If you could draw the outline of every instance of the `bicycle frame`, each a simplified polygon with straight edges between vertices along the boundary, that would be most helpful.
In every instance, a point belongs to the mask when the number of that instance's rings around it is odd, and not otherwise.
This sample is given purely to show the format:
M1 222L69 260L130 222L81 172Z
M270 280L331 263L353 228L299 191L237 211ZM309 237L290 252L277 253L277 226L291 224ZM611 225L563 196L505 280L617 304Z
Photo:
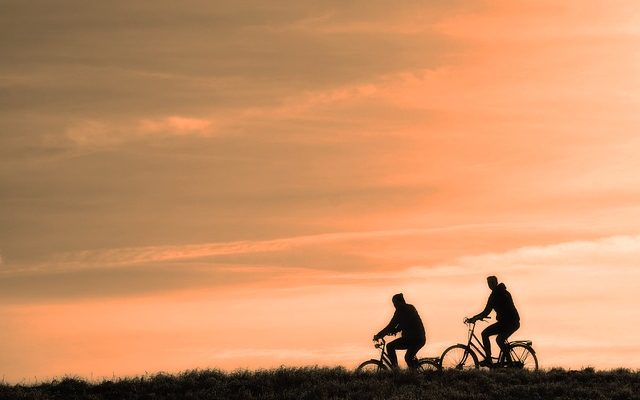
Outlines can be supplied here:
M467 363L472 359L476 369L480 365L492 368L501 367L511 368L510 367L533 370L538 370L538 361L533 348L531 340L525 340L507 341L505 350L509 353L505 353L501 346L498 357L491 357L491 363L478 362L482 359L487 359L487 350L484 346L483 342L475 333L476 321L465 318L464 322L468 325L468 338L466 342L453 345L446 349L441 356L440 365L444 368L466 369L472 366Z
M381 349L381 352L379 361L383 364L389 368L393 368L393 366L386 350L386 340L382 337L374 347ZM431 362L435 364L440 364L440 357L432 357L418 358L417 355L414 359L416 363L423 361Z
M475 333L476 322L468 324L468 339L467 346L470 350L475 352L476 354L486 358L486 351L482 342ZM496 359L494 356L492 359Z
M392 366L391 360L390 360L387 352L386 351L386 340L383 338L381 338L378 343L374 346L381 349L380 362L381 362L388 367L391 368Z
M469 330L467 346L470 350L481 356L486 359L486 350L482 342L475 333L475 328L476 322L468 323L469 327L468 330ZM528 340L517 340L519 341L506 342L509 347L514 344L522 344L530 346L532 345L532 341ZM497 358L492 356L492 360L501 361L503 357L503 351L501 347Z

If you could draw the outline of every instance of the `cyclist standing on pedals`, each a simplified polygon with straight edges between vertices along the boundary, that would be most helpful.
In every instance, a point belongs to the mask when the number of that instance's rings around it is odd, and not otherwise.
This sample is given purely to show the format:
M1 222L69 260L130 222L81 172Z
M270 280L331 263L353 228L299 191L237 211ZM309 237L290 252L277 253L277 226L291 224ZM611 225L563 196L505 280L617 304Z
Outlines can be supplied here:
M416 353L426 344L426 339L425 330L421 319L416 309L413 305L406 303L402 293L392 296L392 301L396 310L389 324L373 337L374 340L378 340L387 335L394 334L401 332L403 336L387 344L388 355L393 367L398 369L398 364L396 350L406 349L405 360L410 368L416 368Z
M471 323L487 317L492 310L496 310L496 318L497 322L487 327L482 333L483 344L486 351L486 359L481 362L480 366L492 367L490 336L497 335L496 341L505 355L505 359L507 363L511 363L511 358L507 344L507 340L520 326L520 319L519 314L514 304L511 294L508 292L504 283L498 283L498 279L494 276L489 276L487 279L488 286L492 290L485 308L482 312L468 319Z

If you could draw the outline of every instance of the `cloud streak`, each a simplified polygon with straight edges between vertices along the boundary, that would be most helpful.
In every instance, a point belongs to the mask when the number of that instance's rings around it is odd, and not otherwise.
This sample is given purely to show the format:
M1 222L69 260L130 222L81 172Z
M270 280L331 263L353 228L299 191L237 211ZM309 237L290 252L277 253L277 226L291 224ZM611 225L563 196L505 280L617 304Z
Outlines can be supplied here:
M293 248L343 242L382 238L397 238L447 232L466 231L478 229L496 228L498 224L468 224L448 226L424 228L343 232L300 236L268 240L224 242L173 246L151 246L128 248L121 248L106 250L91 250L55 255L46 263L42 265L3 270L4 273L64 270L69 270L90 268L121 267L139 264L159 263L173 261L209 258L219 256L237 255L286 251Z

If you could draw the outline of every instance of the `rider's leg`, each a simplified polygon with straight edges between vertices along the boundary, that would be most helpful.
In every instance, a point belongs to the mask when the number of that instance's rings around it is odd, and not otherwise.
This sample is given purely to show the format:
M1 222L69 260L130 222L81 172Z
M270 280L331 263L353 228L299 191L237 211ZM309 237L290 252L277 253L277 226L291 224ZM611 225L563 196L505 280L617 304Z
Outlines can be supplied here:
M498 321L498 323L493 324L484 329L481 335L483 342L483 346L486 353L486 357L484 361L485 364L491 364L492 362L491 354L492 356L490 337L491 336L501 333L501 325Z
M400 338L395 340L387 344L386 348L389 358L390 362L391 360L392 367L397 368L398 364L396 352L397 349L407 349L406 338Z
M407 350L405 354L405 360L409 368L417 368L417 361L416 357L417 353L425 344L425 338L419 338L413 341L407 346Z
M515 321L515 322L505 325L501 331L496 338L497 343L501 349L504 355L506 363L510 363L512 361L507 340L513 333L519 329L520 325L519 321Z

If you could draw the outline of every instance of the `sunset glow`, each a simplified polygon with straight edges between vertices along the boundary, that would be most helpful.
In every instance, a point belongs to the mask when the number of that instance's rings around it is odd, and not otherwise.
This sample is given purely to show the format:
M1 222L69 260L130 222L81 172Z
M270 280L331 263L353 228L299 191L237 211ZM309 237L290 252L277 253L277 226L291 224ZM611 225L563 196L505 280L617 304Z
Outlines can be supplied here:
M520 311L523 326L513 337L533 340L542 367L640 368L640 350L635 329L640 328L640 156L640 5L633 1L482 1L230 2L61 2L0 0L0 228L0 320L4 322L0 344L0 372L9 383L69 375L96 378L198 368L251 369L289 365L340 365L351 368L375 354L370 338L387 323L393 311L391 296L399 291L418 309L427 328L427 344L419 354L434 356L466 336L462 318L481 311L489 294L484 277L494 274L507 285Z

